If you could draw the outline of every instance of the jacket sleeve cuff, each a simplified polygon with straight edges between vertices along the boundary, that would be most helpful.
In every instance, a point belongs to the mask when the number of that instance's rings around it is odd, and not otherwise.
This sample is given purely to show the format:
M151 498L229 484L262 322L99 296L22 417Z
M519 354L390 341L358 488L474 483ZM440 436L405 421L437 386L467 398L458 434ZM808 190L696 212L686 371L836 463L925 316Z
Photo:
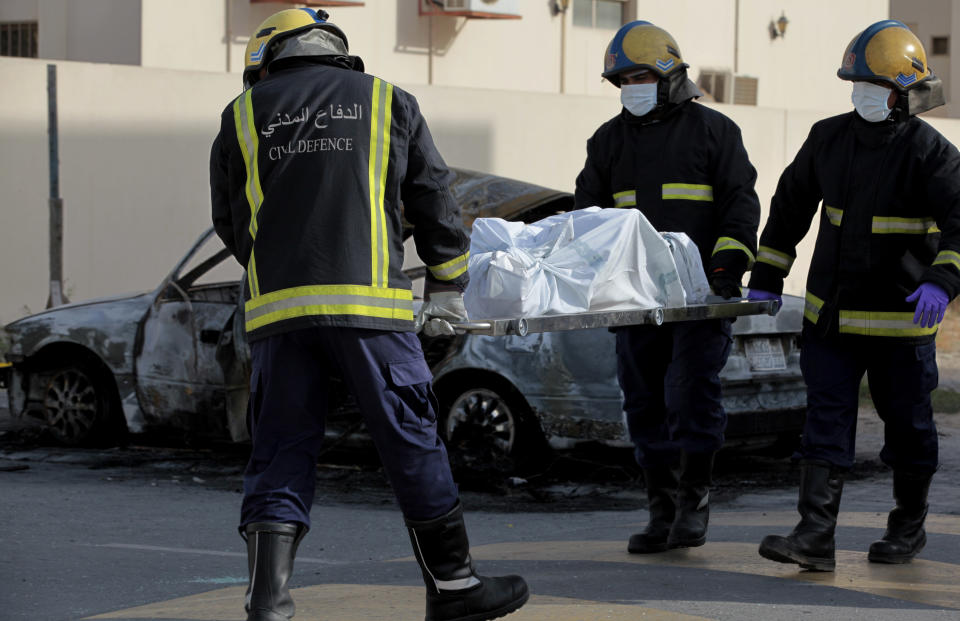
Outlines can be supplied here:
M921 278L921 282L929 282L940 286L947 294L951 301L960 293L960 289L956 278L952 278L945 275L939 269L932 267L927 270Z
M775 268L769 267L762 264L756 264L752 271L748 286L751 289L757 289L766 291L774 294L781 295L783 291L784 277Z
M745 252L734 250L724 250L712 256L707 269L707 276L710 277L716 270L721 270L737 281L741 280L747 269L748 258Z

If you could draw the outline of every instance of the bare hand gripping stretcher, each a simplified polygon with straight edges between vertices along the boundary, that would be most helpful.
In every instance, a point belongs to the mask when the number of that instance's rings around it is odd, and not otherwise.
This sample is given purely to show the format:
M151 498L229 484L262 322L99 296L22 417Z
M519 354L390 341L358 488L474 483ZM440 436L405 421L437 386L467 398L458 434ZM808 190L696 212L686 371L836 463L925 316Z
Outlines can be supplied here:
M525 335L534 333L638 325L662 325L663 323L736 317L745 315L776 314L779 305L774 300L756 301L746 300L711 302L703 304L678 307L586 312L572 314L529 317L489 319L465 322L448 322L458 332L492 336ZM427 334L433 332L428 325L426 329ZM432 319L431 322L443 320Z

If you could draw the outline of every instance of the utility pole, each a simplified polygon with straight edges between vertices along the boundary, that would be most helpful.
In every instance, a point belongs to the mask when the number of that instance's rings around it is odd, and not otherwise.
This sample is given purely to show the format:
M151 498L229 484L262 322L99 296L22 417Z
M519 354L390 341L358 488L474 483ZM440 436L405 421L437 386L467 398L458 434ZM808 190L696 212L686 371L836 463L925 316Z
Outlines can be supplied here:
M63 201L60 196L59 183L59 166L58 143L56 64L47 64L49 163L49 294L47 308L61 305L69 302L63 290Z
M560 93L564 94L566 90L565 82L566 60L566 19L567 21L566 13L569 7L569 0L554 0L553 8L555 13L560 15L561 19L560 57L560 73L559 77L560 83Z

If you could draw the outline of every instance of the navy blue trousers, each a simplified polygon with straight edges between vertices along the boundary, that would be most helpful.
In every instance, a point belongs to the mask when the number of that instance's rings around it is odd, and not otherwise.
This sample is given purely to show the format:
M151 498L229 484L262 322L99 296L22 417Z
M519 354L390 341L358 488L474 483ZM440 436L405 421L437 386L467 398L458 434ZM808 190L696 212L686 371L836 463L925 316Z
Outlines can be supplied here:
M447 513L457 502L458 490L452 478L447 453L436 432L437 401L431 387L432 376L415 333L395 332L337 327L316 327L267 337L251 343L252 367L249 415L253 448L244 475L244 495L241 512L241 528L252 522L300 523L309 528L309 515L315 492L316 466L324 434L330 374L338 371L356 400L404 515L411 520L428 520Z
M933 473L938 466L938 441L929 393L937 386L936 344L932 342L922 345L908 344L884 337L817 337L805 329L802 342L801 365L808 392L807 413L800 454L803 459L823 461L848 470L854 461L859 389L865 372L875 408L884 425L884 446L880 454L881 460L891 468Z
M628 431L634 445L637 463L644 468L673 465L678 461L681 451L692 453L714 452L723 445L726 414L722 406L719 373L727 362L732 342L730 320L703 320L665 324L661 326L633 326L616 329L616 346L619 382L624 396L624 409Z

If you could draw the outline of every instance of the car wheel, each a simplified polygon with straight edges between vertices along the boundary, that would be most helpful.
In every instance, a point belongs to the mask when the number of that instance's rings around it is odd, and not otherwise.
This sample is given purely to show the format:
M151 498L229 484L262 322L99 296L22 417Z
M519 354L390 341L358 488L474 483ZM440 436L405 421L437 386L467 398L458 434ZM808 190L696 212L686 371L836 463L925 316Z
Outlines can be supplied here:
M488 471L510 473L525 469L526 465L541 456L542 435L525 401L512 387L492 381L483 385L456 388L440 395L442 414L438 429L448 449L454 469L466 468L477 474Z
M517 434L517 416L508 400L495 391L487 388L471 388L460 394L449 407L443 425L443 436L449 444L457 446L466 446L478 444L495 456L508 457L513 451Z
M109 385L100 373L84 366L76 365L62 368L43 374L47 381L43 395L44 416L49 430L58 441L70 445L111 443L116 440L120 430L116 420L117 409Z

